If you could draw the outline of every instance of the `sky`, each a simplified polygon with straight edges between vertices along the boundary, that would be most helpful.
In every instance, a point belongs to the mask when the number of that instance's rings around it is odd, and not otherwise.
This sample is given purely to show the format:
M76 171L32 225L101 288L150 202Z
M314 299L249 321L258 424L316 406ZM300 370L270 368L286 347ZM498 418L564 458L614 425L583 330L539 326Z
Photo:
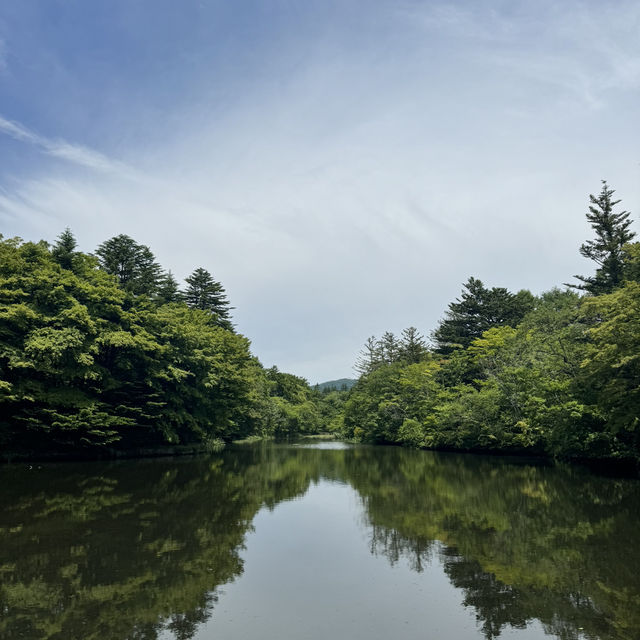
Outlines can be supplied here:
M249 337L260 362L305 377L312 383L355 375L352 366L367 337L414 326L428 336L471 275L488 285L541 292L594 270L577 250L593 234L585 218L590 193L598 193L605 178L634 218L640 218L640 8L638 0L567 1L271 0L9 0L0 5L0 234L50 242L67 226L74 232L81 250L91 252L106 239L124 232L152 249L161 265L182 279L199 266L208 269L227 289L238 331Z

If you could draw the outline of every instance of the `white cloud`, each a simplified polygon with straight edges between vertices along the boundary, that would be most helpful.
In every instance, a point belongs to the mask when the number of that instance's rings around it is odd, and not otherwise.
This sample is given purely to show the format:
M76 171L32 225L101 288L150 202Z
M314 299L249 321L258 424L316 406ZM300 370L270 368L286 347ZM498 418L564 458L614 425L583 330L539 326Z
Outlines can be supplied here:
M471 52L470 62L481 66L508 69L512 72L511 82L517 82L518 75L541 86L548 85L553 91L551 98L560 103L568 93L588 108L601 108L616 98L609 95L612 90L637 90L640 84L640 6L636 1L622 0L609 4L577 2L540 2L533 5L515 5L507 11L489 10L481 3L466 5L409 3L400 10L410 25L423 31L431 38L447 38L458 43L455 54L463 56Z
M16 140L32 145L48 155L90 169L110 173L118 173L124 175L132 175L133 171L123 163L112 159L99 152L80 145L70 143L64 140L47 138L36 133L18 122L8 120L0 115L0 131Z
M246 81L239 100L226 109L212 101L204 88L198 100L155 123L159 133L154 146L126 148L127 165L83 146L43 137L15 122L0 119L0 131L61 162L23 172L0 196L2 227L27 238L53 238L66 226L72 227L85 251L116 233L126 233L151 246L161 263L182 278L198 265L210 269L230 293L239 328L251 338L259 358L317 381L350 375L353 361L366 336L413 325L428 333L470 274L493 285L544 290L586 270L576 249L589 232L584 220L588 193L599 189L599 178L607 178L630 210L638 215L637 144L630 134L635 123L637 46L628 35L622 19L604 18L605 33L596 39L591 20L579 19L574 33L562 8L541 39L536 39L538 23L457 8L434 13L431 21L409 28L406 14L392 25L395 46L350 47L350 41L325 43L274 84ZM114 114L114 121L136 125L136 113ZM126 140L128 132L114 128L113 136ZM613 89L625 93L612 100L606 92Z

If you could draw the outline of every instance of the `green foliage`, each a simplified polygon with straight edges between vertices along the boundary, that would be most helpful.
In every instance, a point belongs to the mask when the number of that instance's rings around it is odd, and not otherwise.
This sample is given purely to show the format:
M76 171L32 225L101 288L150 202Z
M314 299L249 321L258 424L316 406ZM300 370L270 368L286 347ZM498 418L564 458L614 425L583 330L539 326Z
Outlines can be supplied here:
M161 269L149 247L140 244L127 235L121 234L102 243L96 251L100 266L103 270L117 278L121 287L135 295L152 295L156 290L161 274Z
M372 372L380 366L396 363L412 364L428 359L429 355L425 340L415 327L410 327L403 330L400 339L391 332L385 332L379 340L374 336L368 338L356 361L354 368L361 376Z
M215 281L209 272L202 268L197 268L186 280L188 286L182 295L185 301L189 307L202 310L210 313L217 325L228 330L232 330L233 326L230 318L230 310L232 309L226 295L225 290L219 282Z
M584 317L590 322L589 341L582 367L589 389L593 393L609 429L616 437L622 448L621 453L632 453L636 455L640 450L640 283L633 280L611 293L586 300L584 306Z
M162 271L149 248L122 234L99 245L97 258L77 251L74 235L67 228L53 245L0 239L0 444L4 449L47 450L212 442L256 435L282 437L330 430L350 439L424 447L543 454L563 458L640 460L640 355L640 243L632 243L629 212L614 213L613 191L604 182L601 194L592 198L587 218L597 235L579 250L599 265L593 277L579 277L588 296L554 289L535 298L526 289L514 294L503 288L488 288L479 280L471 277L432 335L436 346L432 352L416 328L369 337L355 364L361 378L350 391L312 390L305 379L263 367L250 353L247 339L234 333L225 289L202 267L192 273L182 294L172 273Z
M76 251L73 235L67 229L50 252L46 243L24 243L18 239L0 240L0 445L3 452L42 454L49 452L74 452L110 448L129 449L230 440L254 434L312 432L320 429L320 415L310 389L304 380L282 373L266 375L258 361L250 353L248 339L229 330L231 325L210 308L191 308L177 299L177 284L169 272L164 275L156 288L158 270L149 249L122 235L101 244L98 259Z
M341 430L346 437L364 441L402 443L418 447L544 454L560 458L640 461L640 243L634 243L629 212L614 213L613 192L604 181L601 193L593 197L587 218L596 232L596 238L583 244L579 252L599 265L594 277L577 276L583 284L573 287L592 294L581 298L577 293L553 289L536 299L525 289L514 295L501 288L487 289L480 280L470 277L460 298L450 304L444 319L433 333L436 353L420 353L418 363L431 363L428 385L411 384L411 400L402 395L414 372L394 335L386 333L381 340L369 338L355 365L361 376L345 404Z
M323 390L319 396L315 395L315 402L319 415L321 428L332 433L340 433L343 428L343 408L348 396L347 389L342 390L331 390L329 391Z
M623 252L624 246L632 240L636 234L629 229L631 224L630 213L625 211L614 213L614 207L622 201L611 199L615 191L609 188L606 181L602 181L603 186L597 197L591 194L589 210L587 218L595 233L595 239L586 241L580 248L581 255L593 261L598 265L594 276L574 276L583 283L573 287L584 290L593 295L597 295L609 293L622 283L624 276L624 257Z
M447 358L427 360L414 366L401 362L382 364L359 380L345 404L342 432L346 437L364 441L398 443L427 448L474 450L543 454L564 458L617 458L640 459L640 442L636 416L640 410L637 388L640 324L640 284L632 281L614 293L584 301L575 292L554 290L541 295L535 306L516 327L496 326L485 331L464 349L455 349Z
M408 327L402 331L399 352L399 356L401 360L409 364L415 364L424 361L428 356L428 349L423 335L414 327Z
M169 442L185 442L202 440L214 436L229 439L246 435L248 415L254 401L255 385L259 367L250 353L248 339L214 326L208 313L195 309L190 309L181 304L163 305L149 314L149 331L155 344L159 346L155 363L147 371L145 378L150 397L154 399L150 412L152 424L161 431Z
M623 265L624 279L628 281L640 281L640 242L634 242L623 245Z
M44 246L11 240L0 242L0 371L4 384L0 401L3 405L2 434L3 444L18 444L26 447L31 441L86 444L107 444L118 439L118 430L132 425L132 419L119 408L109 408L99 391L100 387L114 384L113 378L103 365L100 335L109 335L119 323L127 324L131 337L138 327L130 314L122 308L125 295L109 276L96 269L95 261L78 260L75 265L78 273L62 268Z
M515 326L533 306L534 300L530 292L523 290L514 295L504 288L487 289L479 279L470 277L464 287L461 297L450 303L444 318L433 333L433 338L439 352L449 353L456 348L467 348L474 339L478 338L487 330L493 327L505 325Z
M178 282L170 271L165 272L159 277L155 293L155 299L158 303L163 304L179 302L181 299Z
M265 428L268 433L277 437L289 437L298 434L314 434L326 427L332 416L322 414L319 410L319 395L314 393L305 379L291 374L280 372L275 366L264 371L268 399Z
M380 366L358 382L345 402L344 432L347 437L373 442L403 443L401 429L406 420L417 420L422 424L429 420L432 412L436 406L438 388L435 381L438 365L432 362L424 362L405 365L400 362Z
M64 269L73 269L73 261L77 244L76 240L71 230L67 227L59 236L51 251L55 261Z

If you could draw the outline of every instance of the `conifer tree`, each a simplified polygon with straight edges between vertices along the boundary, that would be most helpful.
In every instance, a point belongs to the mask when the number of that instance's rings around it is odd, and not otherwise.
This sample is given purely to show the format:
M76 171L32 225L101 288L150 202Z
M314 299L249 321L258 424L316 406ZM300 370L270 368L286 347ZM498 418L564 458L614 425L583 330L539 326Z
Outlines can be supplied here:
M366 341L363 348L359 353L354 368L358 374L363 375L370 373L378 367L382 361L381 347L375 336L370 336Z
M402 331L400 346L400 358L409 364L418 363L426 358L428 351L424 337L415 327L408 327Z
M71 270L73 265L73 259L77 245L75 237L68 226L58 237L56 242L53 247L51 253L54 259L62 268Z
M155 300L161 304L176 302L182 300L178 283L171 271L166 271L158 278Z
M497 287L489 289L478 279L471 277L464 285L461 297L450 303L443 319L432 335L438 351L442 353L450 353L454 348L467 347L475 339L480 337L485 331L493 327L507 325L515 327L525 314L533 308L534 298L530 292L523 290L514 295L505 288Z
M230 311L233 307L230 306L225 290L220 282L214 280L211 274L205 269L200 267L194 270L192 274L185 279L188 286L183 294L183 298L189 307L209 311L212 315L217 325L221 327L229 330L233 329L230 316Z
M608 187L607 182L603 180L601 192L596 196L590 193L590 201L589 212L586 216L596 235L595 239L587 241L580 246L580 253L583 257L593 260L598 266L593 276L574 275L582 284L568 286L586 291L594 296L609 293L621 284L624 278L624 256L623 247L634 238L636 234L628 229L633 221L629 219L630 213L625 210L615 214L613 210L622 200L611 200L615 191Z
M383 335L380 341L383 361L388 364L398 361L401 351L400 343L397 337L391 332L387 331Z
M139 244L132 238L122 233L102 243L96 251L100 266L106 272L117 276L120 286L136 295L153 295L156 290L161 273L161 268L148 246Z

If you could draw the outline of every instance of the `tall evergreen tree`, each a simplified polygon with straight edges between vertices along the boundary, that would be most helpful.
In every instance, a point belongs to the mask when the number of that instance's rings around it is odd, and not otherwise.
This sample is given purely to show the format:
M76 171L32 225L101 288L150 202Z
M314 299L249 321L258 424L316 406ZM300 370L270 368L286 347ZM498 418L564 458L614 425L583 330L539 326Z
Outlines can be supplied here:
M178 283L171 271L165 272L159 277L157 285L155 299L161 304L176 302L182 300Z
M161 268L148 246L139 244L132 238L122 233L102 243L95 252L99 258L100 267L106 272L117 276L120 286L136 295L153 295L156 290L161 273Z
M408 327L402 331L400 346L400 358L409 364L419 363L426 358L428 351L424 337L415 327Z
M383 362L390 364L397 361L401 354L401 347L400 342L393 332L386 331L383 335L380 341Z
M199 267L192 274L185 279L188 286L183 294L183 298L189 307L207 311L211 313L217 325L228 330L234 330L230 315L231 307L222 284L214 280L211 274L206 269Z
M534 298L530 292L523 290L514 295L505 288L496 287L489 289L478 279L470 277L464 287L461 297L450 303L443 319L432 335L438 351L446 354L458 347L467 347L474 339L478 338L487 330L493 327L507 325L515 327L525 314L533 308Z
M58 237L56 242L53 247L51 252L54 259L59 265L65 269L71 270L73 265L73 259L77 245L75 237L68 226Z
M629 229L632 222L629 212L623 211L615 214L613 210L622 200L611 200L615 191L608 187L607 182L603 180L601 192L596 196L590 193L590 202L589 211L586 216L595 232L596 238L581 244L580 253L583 257L593 260L598 266L593 276L586 276L574 275L582 284L568 286L586 291L593 295L608 294L621 284L624 278L624 258L623 247L637 235Z
M374 335L368 338L363 348L358 355L354 368L360 375L367 375L383 365L401 362L412 364L423 361L429 352L424 338L415 327L410 327L403 330L400 339L391 332L385 332L379 340Z
M157 263L154 255L148 246L144 245L138 245L135 280L132 287L133 294L142 295L152 295L156 292L162 272L161 266Z
M354 366L355 371L361 375L365 375L371 372L381 364L382 360L381 347L379 342L375 336L370 336L366 341L364 346L359 353Z

